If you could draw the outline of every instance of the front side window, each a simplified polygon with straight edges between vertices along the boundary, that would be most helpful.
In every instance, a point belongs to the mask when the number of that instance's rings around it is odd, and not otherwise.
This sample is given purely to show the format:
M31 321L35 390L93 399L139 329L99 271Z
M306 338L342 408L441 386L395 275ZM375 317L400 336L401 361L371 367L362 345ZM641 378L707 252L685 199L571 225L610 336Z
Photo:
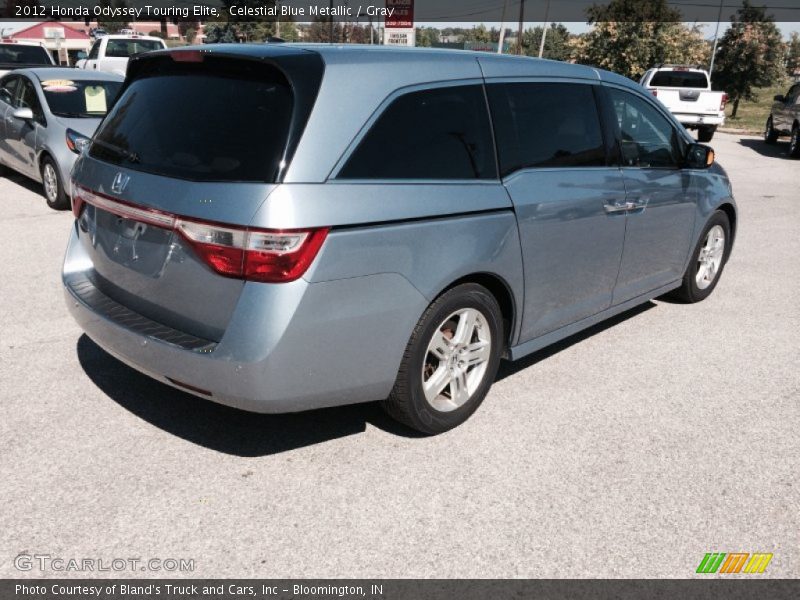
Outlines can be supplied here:
M20 84L18 87L17 97L14 103L15 107L20 108L30 108L32 111L36 120L41 121L43 117L40 103L33 83L24 77L20 79Z
M659 168L675 168L679 166L680 148L677 131L665 116L645 100L634 95L611 87L608 91L615 115L622 155L622 162L624 166Z
M100 43L101 45L101 40L97 40L93 45L88 55L88 59L96 59L98 58Z
M19 77L13 76L3 79L0 83L0 101L12 106L17 84Z
M793 104L800 96L800 85L796 85L790 88L785 97L785 104Z
M492 179L497 177L489 119L482 87L477 85L431 89L408 93L399 97L390 104L365 136L340 172L338 177L352 179Z
M592 86L581 84L541 83L508 83L488 85L490 103L494 120L501 171L504 176L521 169L543 167L573 167L604 166L607 162L600 122Z

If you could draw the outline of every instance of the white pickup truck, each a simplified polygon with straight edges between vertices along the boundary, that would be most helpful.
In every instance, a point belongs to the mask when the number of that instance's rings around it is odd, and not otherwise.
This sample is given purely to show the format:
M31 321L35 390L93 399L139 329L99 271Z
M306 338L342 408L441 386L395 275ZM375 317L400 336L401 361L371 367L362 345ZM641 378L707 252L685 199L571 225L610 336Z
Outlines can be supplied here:
M43 45L33 42L22 42L8 38L0 39L0 78L10 70L46 66L54 66L55 63L51 55Z
M129 58L136 54L150 51L163 49L167 47L164 41L157 37L134 35L105 35L95 41L90 50L89 54L76 62L75 66L82 69L104 71L125 76Z
M728 97L726 93L719 91L712 91L708 72L698 67L674 65L664 65L647 70L639 83L646 88L663 103L686 128L698 130L698 141L710 142L717 128L724 124L725 116L724 112Z

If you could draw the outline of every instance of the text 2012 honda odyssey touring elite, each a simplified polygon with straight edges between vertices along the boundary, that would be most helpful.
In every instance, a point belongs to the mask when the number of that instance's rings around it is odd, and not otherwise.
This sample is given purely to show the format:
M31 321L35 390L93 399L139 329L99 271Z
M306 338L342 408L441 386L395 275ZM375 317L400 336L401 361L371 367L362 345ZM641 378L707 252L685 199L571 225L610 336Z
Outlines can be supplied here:
M455 427L476 410L492 383L501 358L516 359L626 309L672 290L686 301L703 300L717 284L734 239L736 213L728 179L707 147L697 145L663 107L632 81L591 68L541 60L459 52L332 46L221 45L151 53L132 59L120 96L73 172L75 221L62 273L71 312L90 337L114 356L156 379L210 400L252 411L283 412L383 399L390 414L420 431L435 433Z

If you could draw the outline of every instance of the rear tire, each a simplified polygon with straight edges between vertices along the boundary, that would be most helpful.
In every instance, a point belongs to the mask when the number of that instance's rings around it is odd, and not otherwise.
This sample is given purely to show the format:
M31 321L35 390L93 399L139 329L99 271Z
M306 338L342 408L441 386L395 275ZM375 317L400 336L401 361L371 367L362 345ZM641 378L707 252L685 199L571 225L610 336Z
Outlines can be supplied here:
M730 221L725 211L717 210L709 219L706 224L695 248L683 279L681 287L671 293L671 297L687 303L696 303L705 299L714 291L728 258L730 250L731 238Z
M395 419L421 432L433 435L452 429L467 420L481 404L493 382L499 365L501 351L504 344L502 314L496 299L488 290L477 284L468 283L456 286L443 294L432 303L421 317L410 338L391 395L382 404L387 413Z
M45 157L42 162L41 171L42 181L45 198L49 207L56 210L65 210L70 208L70 203L65 193L62 181L57 167L51 158Z
M713 138L714 134L717 128L713 126L711 127L702 127L698 128L698 142L710 142Z
M800 158L800 127L796 122L792 129L789 148L789 154L788 152L790 158Z
M777 142L779 136L777 131L774 129L773 124L772 115L767 120L765 127L764 135L764 139L767 144L773 144Z

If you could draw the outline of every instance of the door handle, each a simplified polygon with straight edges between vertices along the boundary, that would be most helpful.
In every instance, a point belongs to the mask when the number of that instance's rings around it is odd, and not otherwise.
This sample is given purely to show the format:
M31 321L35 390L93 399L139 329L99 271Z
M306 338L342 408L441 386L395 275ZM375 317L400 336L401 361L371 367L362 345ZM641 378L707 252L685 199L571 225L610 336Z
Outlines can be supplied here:
M606 212L610 214L613 213L625 212L627 211L636 209L637 205L633 202L613 202L604 204L604 208Z

